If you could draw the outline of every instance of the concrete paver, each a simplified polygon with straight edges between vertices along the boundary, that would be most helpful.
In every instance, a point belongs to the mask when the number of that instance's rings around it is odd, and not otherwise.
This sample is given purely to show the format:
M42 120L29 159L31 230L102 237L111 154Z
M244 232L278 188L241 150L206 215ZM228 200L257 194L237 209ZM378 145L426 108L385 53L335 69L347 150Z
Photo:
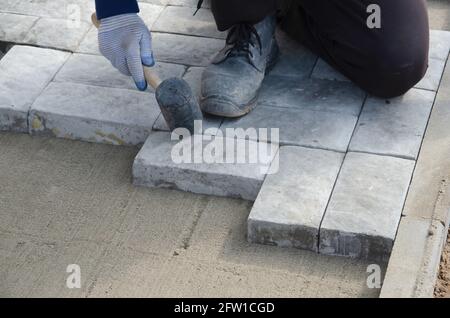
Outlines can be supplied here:
M155 57L158 61L195 66L207 66L211 60L224 45L224 41L222 40L211 38L203 38L191 36L162 33L155 33L153 36L153 45Z
M262 142L249 141L220 137L206 139L201 136L194 136L178 141L171 140L171 133L155 132L151 134L136 158L133 169L134 185L154 187L172 188L197 193L255 200L265 176L278 151L278 146L274 144L269 144Z
M108 60L101 56L97 56L88 54L73 54L64 66L58 73L54 80L57 82L69 82L97 86L101 86L115 88L124 88L134 90L136 89L135 83L131 77L123 75L114 68ZM172 77L180 77L186 72L186 67L181 65L162 63L157 63L156 70L162 80ZM149 86L148 91L154 92L153 88Z
M41 134L80 140L109 143L117 145L136 145L143 144L150 133L154 123L160 114L160 110L153 95L143 92L132 90L108 88L70 83L51 83L31 107L30 116L30 132L35 135Z
M206 9L200 9L194 17L192 8L188 7L169 6L165 8L152 28L153 32L162 32L180 34L223 39L226 37L226 33L218 31L212 15L211 11Z
M0 72L2 75L0 79L0 130L10 130L20 132L26 132L28 129L28 112L31 105L54 76L69 56L68 53L46 49L21 46L15 46L9 52L0 62Z
M277 174L266 176L263 186L253 207L248 220L248 238L250 242L287 247L295 247L313 251L318 251L319 228L340 169L344 155L334 152L296 147L280 147L280 170Z
M320 252L324 254L339 255L376 260L388 259L395 237L415 162L410 160L358 153L349 153L347 154L320 228Z
M435 97L435 93L430 91L413 89L403 96L393 99L388 100L370 97L366 101L363 109L356 129L350 145L350 151L354 151L365 152L411 159L416 159L418 155Z
M262 105L266 105L283 108L292 108L299 111L306 110L325 111L333 113L349 114L355 116L359 115L366 94L352 84L343 82L311 79L299 80L295 78L276 76L269 76L263 83L258 101Z
M255 129L268 129L268 134L267 139L271 141L278 142L282 145L293 145L332 150L342 152L346 152L357 121L357 117L353 115L303 109L284 108L261 105L251 113L241 119L235 120L224 120L221 130L225 131L229 128ZM274 140L270 130L274 128L279 129L279 140Z

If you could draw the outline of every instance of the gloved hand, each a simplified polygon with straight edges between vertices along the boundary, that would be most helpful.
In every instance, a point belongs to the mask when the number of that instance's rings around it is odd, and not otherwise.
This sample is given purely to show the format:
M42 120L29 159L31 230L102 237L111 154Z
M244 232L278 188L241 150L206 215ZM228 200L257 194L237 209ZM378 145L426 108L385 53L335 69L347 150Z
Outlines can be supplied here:
M153 66L155 63L152 51L152 44L151 33L143 21L136 13L131 14L124 14L102 19L98 34L99 47L100 51L112 64L116 68L122 73L128 76L132 76L138 89L142 91L146 90L147 86L142 65L149 66Z

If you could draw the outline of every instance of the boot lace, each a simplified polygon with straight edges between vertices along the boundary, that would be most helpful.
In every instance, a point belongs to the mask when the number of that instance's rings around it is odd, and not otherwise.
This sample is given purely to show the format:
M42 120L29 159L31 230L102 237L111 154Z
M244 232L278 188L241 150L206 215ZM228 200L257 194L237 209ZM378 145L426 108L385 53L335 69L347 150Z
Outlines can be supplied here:
M253 54L250 49L250 45L255 46L255 44L259 45L260 54L262 54L262 42L260 37L254 25L246 23L242 23L236 25L231 28L226 39L226 44L231 47L224 53L229 57L232 56L245 55L251 59L253 58ZM201 8L204 0L199 0L197 5L197 9L194 14L195 15ZM251 36L254 35L254 38Z

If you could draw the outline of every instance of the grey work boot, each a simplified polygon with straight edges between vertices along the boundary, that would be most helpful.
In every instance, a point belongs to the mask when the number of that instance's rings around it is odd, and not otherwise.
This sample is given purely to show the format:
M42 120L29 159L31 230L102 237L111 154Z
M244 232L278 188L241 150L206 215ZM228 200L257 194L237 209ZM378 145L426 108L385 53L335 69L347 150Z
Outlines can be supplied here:
M274 65L279 54L279 49L275 37L276 20L275 16L269 16L256 25L244 24L235 25L230 30L226 42L225 48L220 51L204 72L202 77L201 100L200 105L203 112L219 116L230 117L240 117L248 113L256 106L257 96L266 72Z

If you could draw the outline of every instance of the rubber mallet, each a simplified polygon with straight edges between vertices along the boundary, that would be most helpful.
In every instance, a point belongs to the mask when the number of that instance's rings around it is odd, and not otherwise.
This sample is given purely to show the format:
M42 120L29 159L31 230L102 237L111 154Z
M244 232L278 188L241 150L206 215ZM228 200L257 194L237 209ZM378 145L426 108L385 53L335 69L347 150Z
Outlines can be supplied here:
M202 120L203 116L199 104L187 82L185 80L177 78L172 78L162 81L152 67L143 66L145 77L149 85L155 89L155 95L160 108L170 130L173 131L178 128L186 128L193 134L198 132L194 132L194 122L197 120ZM99 22L95 13L91 17L94 25L98 28L100 27L100 20Z

